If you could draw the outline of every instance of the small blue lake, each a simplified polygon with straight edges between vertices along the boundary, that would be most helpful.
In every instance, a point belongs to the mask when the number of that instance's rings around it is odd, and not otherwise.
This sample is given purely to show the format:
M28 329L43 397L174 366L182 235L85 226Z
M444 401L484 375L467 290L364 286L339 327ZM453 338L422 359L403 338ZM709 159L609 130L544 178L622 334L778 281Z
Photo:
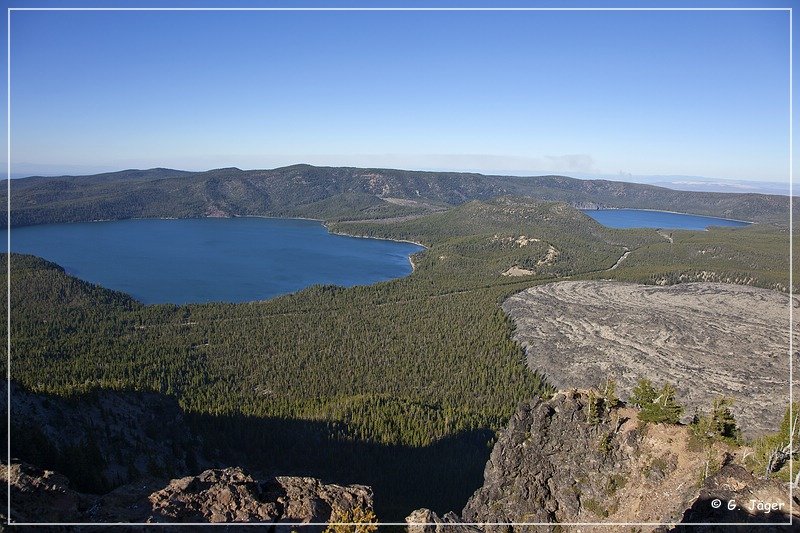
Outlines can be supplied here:
M597 210L584 210L583 212L605 226L613 228L648 228L671 229L704 230L711 226L744 227L751 223L720 218L662 211L627 209L599 209Z
M416 244L385 240L357 238L330 234L320 222L293 219L236 218L228 219L207 218L203 219L158 220L151 219L104 222L59 224L12 228L12 252L37 255L63 266L69 274L107 288L124 291L144 303L237 302L261 300L296 291L315 284L333 284L343 286L365 285L405 276L412 272L409 255L424 249Z

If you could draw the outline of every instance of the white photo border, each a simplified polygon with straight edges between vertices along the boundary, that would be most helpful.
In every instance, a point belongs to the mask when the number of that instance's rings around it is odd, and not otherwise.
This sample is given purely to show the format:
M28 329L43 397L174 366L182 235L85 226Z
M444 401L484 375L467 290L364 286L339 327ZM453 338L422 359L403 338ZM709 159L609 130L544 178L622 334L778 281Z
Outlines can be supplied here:
M7 463L8 468L6 514L8 525L21 526L170 526L264 526L268 524L292 527L340 525L362 525L358 523L330 523L326 522L294 523L290 522L260 523L230 522L215 524L205 522L193 523L133 523L111 522L13 522L11 514L11 434L11 204L11 13L17 11L187 11L373 11L377 12L479 11L780 11L789 13L789 242L789 420L793 421L793 275L792 271L793 231L793 127L792 36L792 7L549 7L195 7L8 7L7 12L7 271ZM639 522L464 522L451 525L464 525L480 527L498 526L675 526L679 523ZM747 526L756 528L760 526L793 525L793 481L789 485L789 522L739 523L680 523L687 526ZM377 522L376 526L409 526L408 522ZM790 479L793 479L794 471L793 459L790 454ZM436 526L442 524L430 523L414 523L415 526ZM790 428L790 449L793 449L794 431Z

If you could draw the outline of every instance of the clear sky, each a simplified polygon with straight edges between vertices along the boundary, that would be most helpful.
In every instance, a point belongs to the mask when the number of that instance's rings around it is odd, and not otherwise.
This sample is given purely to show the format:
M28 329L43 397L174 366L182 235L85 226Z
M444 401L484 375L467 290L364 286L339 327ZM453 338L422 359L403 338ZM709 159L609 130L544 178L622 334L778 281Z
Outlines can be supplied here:
M84 173L108 169L166 167L200 170L219 167L266 168L295 163L508 172L675 174L754 180L786 181L788 176L789 21L787 12L595 12L96 12L16 11L11 14L12 173Z

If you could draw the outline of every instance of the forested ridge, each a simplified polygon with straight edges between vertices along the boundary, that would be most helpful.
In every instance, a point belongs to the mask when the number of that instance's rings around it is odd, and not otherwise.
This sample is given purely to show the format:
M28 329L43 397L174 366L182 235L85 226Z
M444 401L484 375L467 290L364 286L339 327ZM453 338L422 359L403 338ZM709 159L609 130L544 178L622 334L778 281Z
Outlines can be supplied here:
M216 169L204 172L190 172L166 169L132 170L88 176L36 177L11 180L11 226L49 223L134 218L186 218L210 216L266 216L305 217L329 220L389 218L428 213L476 200L484 201L504 195L524 196L540 200L564 202L574 206L661 209L788 225L788 197L774 195L715 193L677 191L654 186L603 180L583 180L560 176L490 176L473 173L435 172L295 165L269 170ZM6 190L0 192L0 206L4 209L7 203ZM7 213L3 212L0 219L5 224Z

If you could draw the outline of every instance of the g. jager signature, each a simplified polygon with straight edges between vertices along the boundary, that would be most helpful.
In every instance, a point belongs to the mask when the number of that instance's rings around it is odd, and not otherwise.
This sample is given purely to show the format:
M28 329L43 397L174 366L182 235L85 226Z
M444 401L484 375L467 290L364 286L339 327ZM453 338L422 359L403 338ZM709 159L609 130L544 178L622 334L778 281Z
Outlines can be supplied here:
M785 506L784 502L768 502L752 499L749 502L748 509L752 512L756 512L769 513L773 511L783 511Z

